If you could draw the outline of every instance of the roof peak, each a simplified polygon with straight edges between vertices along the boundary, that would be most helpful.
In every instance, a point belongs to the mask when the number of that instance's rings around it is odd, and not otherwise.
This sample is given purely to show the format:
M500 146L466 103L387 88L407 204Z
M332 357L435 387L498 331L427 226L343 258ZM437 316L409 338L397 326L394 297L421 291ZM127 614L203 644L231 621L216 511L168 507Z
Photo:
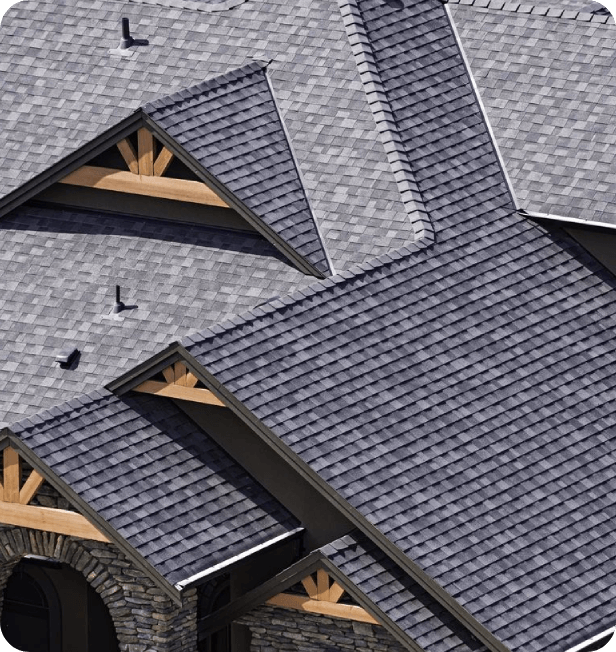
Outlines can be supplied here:
M556 6L552 7L545 5L539 5L528 3L521 3L509 0L449 0L449 4L454 4L466 6L472 6L478 9L488 9L500 11L506 11L525 14L532 14L538 17L556 18L603 24L607 24L612 17L608 12L607 14L589 11L580 11L573 9L564 9Z

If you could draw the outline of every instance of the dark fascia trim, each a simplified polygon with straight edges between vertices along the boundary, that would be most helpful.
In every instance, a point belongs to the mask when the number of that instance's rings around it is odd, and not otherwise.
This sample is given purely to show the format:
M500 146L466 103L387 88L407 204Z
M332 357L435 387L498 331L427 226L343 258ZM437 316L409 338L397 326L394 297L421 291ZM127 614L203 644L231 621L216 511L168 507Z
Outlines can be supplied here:
M206 185L219 196L233 209L243 217L249 224L272 244L301 271L306 274L322 279L326 276L302 256L246 206L217 179L151 118L146 113L142 112L144 123L171 152L180 160Z
M0 218L68 175L118 141L128 136L141 126L143 122L140 111L138 111L112 127L99 136L10 193L0 200Z
M412 560L343 498L247 408L196 359L180 344L175 344L174 353L179 354L195 376L239 418L252 429L255 434L316 490L360 531L384 552L421 587L448 611L463 626L472 634L494 652L509 652L511 651L474 617L416 563ZM120 395L131 389L147 376L149 363L145 362L140 368L139 376L127 374L107 388Z
M91 522L102 532L148 577L179 607L182 603L180 592L174 587L161 575L111 526L30 450L10 428L5 428L0 434L0 451L10 445L19 451L23 458L47 480L61 495L78 509L81 514Z
M269 580L218 610L206 616L198 622L198 634L206 636L226 626L251 609L262 604L271 597L283 591L320 567L323 556L319 550L313 552Z
M147 380L172 364L181 360L184 361L184 357L180 350L180 343L174 342L165 349L106 385L105 389L119 396L121 396L131 390L138 385Z
M377 620L406 648L414 652L424 652L424 650L396 624L378 607L336 566L321 552L321 551L316 550L260 586L256 588L219 610L207 616L197 624L199 635L207 636L224 627L254 608L263 604L270 598L290 587L308 575L319 569L324 569L332 577L343 586L346 592L362 607Z

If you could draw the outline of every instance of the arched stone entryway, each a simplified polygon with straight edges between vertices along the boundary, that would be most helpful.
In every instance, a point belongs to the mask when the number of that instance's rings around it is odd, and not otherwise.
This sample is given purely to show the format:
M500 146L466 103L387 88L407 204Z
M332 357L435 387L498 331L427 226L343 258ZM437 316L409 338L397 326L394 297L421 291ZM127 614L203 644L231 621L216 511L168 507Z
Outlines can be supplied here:
M2 633L10 645L19 650L30 652L119 652L118 642L114 624L104 602L82 574L65 564L50 560L25 557L14 568L5 588L1 621Z
M184 604L180 607L173 603L152 581L142 573L112 544L80 539L57 534L9 526L0 526L0 613L2 609L7 582L20 560L33 555L58 562L81 574L100 598L112 621L120 652L193 652L196 647L196 591L185 591Z

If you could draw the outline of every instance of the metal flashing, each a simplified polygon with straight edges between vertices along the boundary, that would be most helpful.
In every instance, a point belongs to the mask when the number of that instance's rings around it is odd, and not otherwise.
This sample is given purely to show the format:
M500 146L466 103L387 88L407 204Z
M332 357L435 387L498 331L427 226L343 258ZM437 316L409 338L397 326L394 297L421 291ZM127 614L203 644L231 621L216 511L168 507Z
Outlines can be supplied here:
M175 584L175 588L181 591L190 586L204 580L213 575L221 570L228 568L236 563L245 559L261 551L269 548L281 542L295 537L304 531L304 527L298 527L290 532L277 536L272 539L211 567Z
M221 197L229 206L240 214L251 226L268 240L295 265L303 272L317 278L324 278L324 274L298 253L282 238L269 227L221 183L202 166L171 137L153 120L143 111L143 122L169 150L174 154L213 191Z

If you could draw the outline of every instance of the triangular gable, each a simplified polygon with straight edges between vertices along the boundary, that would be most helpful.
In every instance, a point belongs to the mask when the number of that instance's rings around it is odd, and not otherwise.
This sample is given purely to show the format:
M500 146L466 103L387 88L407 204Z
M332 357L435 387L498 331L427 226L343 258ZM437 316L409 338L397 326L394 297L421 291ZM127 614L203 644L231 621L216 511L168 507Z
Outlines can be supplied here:
M256 62L146 105L143 110L148 124L166 134L197 162L214 190L228 189L244 208L270 228L278 237L312 265L321 274L329 274L330 268L325 250L301 180L299 171L263 65Z
M4 524L51 532L64 535L104 542L109 542L109 537L86 516L79 511L67 510L34 504L38 493L45 482L50 482L49 472L32 467L19 451L14 440L7 437L2 443L2 481L0 485L0 524ZM23 466L30 466L25 483L23 479Z
M332 273L327 255L305 193L296 164L263 67L255 63L147 105L94 140L0 200L0 217L56 183L234 209L249 226L259 232L302 272L319 277ZM116 146L120 153L119 165L110 168L92 164L94 159ZM179 161L192 178L170 177L169 165Z
M299 535L302 529L297 519L261 486L173 403L141 395L119 398L106 392L94 392L10 426L11 443L29 463L50 481L106 539L114 543L169 595L177 600L187 578L206 575L216 568L227 565L253 551ZM0 521L32 528L31 523L3 521L0 504ZM38 529L57 531L42 523Z

